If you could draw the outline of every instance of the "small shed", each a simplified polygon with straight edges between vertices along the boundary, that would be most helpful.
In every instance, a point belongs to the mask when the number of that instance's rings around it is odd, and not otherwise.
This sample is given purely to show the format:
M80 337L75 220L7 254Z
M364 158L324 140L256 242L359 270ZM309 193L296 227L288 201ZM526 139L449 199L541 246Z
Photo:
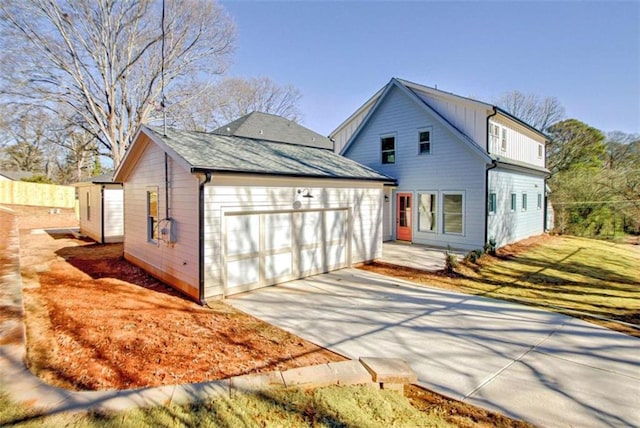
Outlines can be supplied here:
M112 174L105 174L91 178L87 181L75 183L79 207L79 215L80 233L89 237L99 243L112 243L123 242L124 236L124 197L122 184L112 180Z
M253 114L241 120L246 124L253 122L260 138L242 137L232 124L222 128L227 132L201 133L142 126L115 174L115 179L123 183L125 191L125 225L124 257L199 302L226 296L371 260L381 256L383 185L393 179L334 153L328 139L278 116Z

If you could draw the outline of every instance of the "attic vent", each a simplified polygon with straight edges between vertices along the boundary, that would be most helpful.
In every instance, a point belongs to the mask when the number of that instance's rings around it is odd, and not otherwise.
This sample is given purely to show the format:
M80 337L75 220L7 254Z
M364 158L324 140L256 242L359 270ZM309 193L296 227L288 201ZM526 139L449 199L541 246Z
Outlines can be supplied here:
M260 135L263 135L264 133L263 129L262 131L261 129L259 132Z

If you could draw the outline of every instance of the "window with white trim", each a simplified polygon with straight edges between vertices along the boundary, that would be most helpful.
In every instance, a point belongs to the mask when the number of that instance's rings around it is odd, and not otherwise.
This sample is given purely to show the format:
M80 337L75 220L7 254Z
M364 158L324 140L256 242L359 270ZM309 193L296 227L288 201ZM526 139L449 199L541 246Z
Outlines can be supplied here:
M500 129L498 125L496 124L490 123L489 126L490 144L493 146L497 146L499 139Z
M418 131L418 144L419 142L418 152L420 155L425 154L430 154L431 152L432 127L428 127Z
M437 204L437 193L426 193L418 192L418 230L422 232L436 232Z
M443 196L443 229L444 233L458 234L462 234L464 221L463 214L463 193L445 193Z
M392 136L385 136L381 137L381 160L382 164L395 164L395 136L391 135Z
M502 128L501 131L501 149L502 151L506 151L507 149L507 130L506 128Z
M510 197L511 195L510 201L511 199L510 210L513 212L515 212L517 207L517 197L516 193L511 193Z
M542 209L542 195L543 194L539 193L537 195L537 209Z
M528 194L524 193L522 195L522 211L526 211L527 209L527 195Z
M149 188L146 193L147 217L147 241L156 243L158 239L158 223L159 217L158 196L158 192L157 188Z
M489 195L488 206L488 210L489 214L494 214L496 213L497 203L497 196L495 192L490 192Z
M543 156L544 152L544 146L541 144L539 144L538 147L538 157L540 160Z

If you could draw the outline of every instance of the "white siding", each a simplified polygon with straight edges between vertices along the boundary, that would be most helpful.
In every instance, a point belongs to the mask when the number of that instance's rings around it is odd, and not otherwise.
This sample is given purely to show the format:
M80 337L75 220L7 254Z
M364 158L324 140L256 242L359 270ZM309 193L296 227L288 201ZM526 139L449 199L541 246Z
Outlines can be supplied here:
M102 219L101 196L101 185L90 185L78 187L78 191L80 218L80 233L91 238L97 242L102 242Z
M164 281L172 283L171 277L177 280L173 285L178 288L187 286L186 292L193 297L197 297L199 290L199 251L198 208L199 194L198 179L168 157L169 207L168 216L173 219L171 226L174 230L175 243L160 241L156 243L147 241L147 208L146 193L149 186L157 186L160 218L164 218L166 205L165 188L165 153L153 143L149 143L137 161L135 167L124 183L125 211L125 238L124 242L125 254L129 254L147 265L147 270L154 271L156 276L161 276ZM179 280L182 285L176 285Z
M438 198L438 226L435 232L417 232L417 221L413 221L413 242L424 244L458 248L480 248L484 245L485 175L486 165L482 159L462 142L451 130L418 106L405 94L394 88L390 92L345 154L345 156L397 179L398 183L397 192L410 192L414 195L413 218L418 219L416 198L419 191L437 192ZM464 196L464 232L460 234L445 234L442 228L442 196L448 192L462 192ZM396 136L396 164L381 164L380 136L394 132ZM418 130L427 126L433 127L432 146L431 154L418 156ZM390 214L395 217L395 196L389 202L393 205ZM384 219L391 225L395 224L394 219Z
M486 121L488 113L487 108L472 102L466 102L465 100L448 96L441 96L434 94L416 91L417 95L455 127L469 137L481 147L486 149L486 138L487 134Z
M490 214L488 220L488 239L494 239L499 247L532 236L538 235L544 232L544 179L538 176L530 175L499 168L489 171L489 193L496 193L496 214ZM511 193L516 194L516 210L511 210ZM527 194L527 209L523 211L522 200L522 194ZM542 206L538 208L537 203L538 193L542 199Z
M496 124L502 129L506 129L507 135L507 141L506 150L502 150L501 143L501 137L494 141L490 140L490 152L496 156L534 165L538 167L545 167L545 143L542 137L534 134L522 126L508 119L498 115L491 118L490 123ZM540 157L538 149L542 148L542 154Z
M300 178L255 177L214 175L213 179L205 188L205 298L223 295L223 268L224 260L223 237L225 213L239 213L279 211L284 213L307 210L346 209L348 213L350 264L374 259L381 256L382 228L382 183L333 180L319 180ZM303 198L297 191L308 189L314 198ZM252 233L248 225L245 233ZM247 243L252 240L247 237Z
M103 190L104 216L104 238L105 242L122 242L124 233L124 194L122 189L119 185L115 186L106 185Z

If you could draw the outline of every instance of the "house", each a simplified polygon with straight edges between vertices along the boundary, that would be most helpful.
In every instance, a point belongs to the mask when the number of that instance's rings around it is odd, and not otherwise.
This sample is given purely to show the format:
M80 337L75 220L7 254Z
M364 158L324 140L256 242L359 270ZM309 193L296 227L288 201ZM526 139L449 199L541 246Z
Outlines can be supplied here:
M545 181L549 173L545 166L545 148L547 136L496 106L404 80L393 78L335 130L330 136L335 142L335 151L397 180L397 186L385 186L385 202L383 210L383 240L399 240L435 246L468 249L482 248L486 243L493 242L499 247L545 231L546 189Z
M113 177L124 185L125 217L124 257L198 302L340 268L381 256L383 185L393 179L333 152L331 141L279 116L254 114L241 120L248 125L262 123L254 128L262 138L252 138L236 135L242 127L230 124L217 133L198 133L142 126Z
M80 182L75 184L79 209L78 213L80 229L80 233L89 237L99 243L114 243L123 241L124 229L124 198L122 184L112 180L112 174L105 174L100 176L92 177L90 181Z
M31 178L34 174L32 172L22 171L14 171L2 170L0 173L0 181L19 181L25 179Z

